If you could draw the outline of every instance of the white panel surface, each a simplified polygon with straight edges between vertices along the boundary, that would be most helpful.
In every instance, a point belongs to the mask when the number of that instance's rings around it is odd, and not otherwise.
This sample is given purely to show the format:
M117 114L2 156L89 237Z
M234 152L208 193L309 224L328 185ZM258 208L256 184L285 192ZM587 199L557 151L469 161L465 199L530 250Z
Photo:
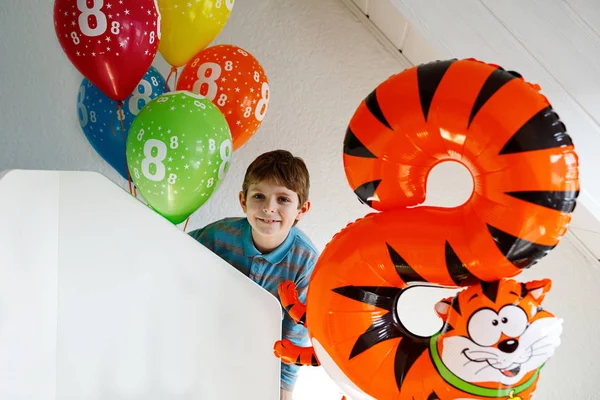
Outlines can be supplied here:
M23 171L4 171L0 179L0 399L55 400L57 306L58 212L59 196L58 185L59 174L55 172L41 172L34 174Z
M73 400L168 399L278 399L280 361L273 354L273 343L281 337L281 307L275 298L183 232L99 174L86 172L66 172L54 173L30 171L9 174L0 181L0 196L2 215L0 250L3 258L0 268L0 398ZM31 196L39 186L44 202Z

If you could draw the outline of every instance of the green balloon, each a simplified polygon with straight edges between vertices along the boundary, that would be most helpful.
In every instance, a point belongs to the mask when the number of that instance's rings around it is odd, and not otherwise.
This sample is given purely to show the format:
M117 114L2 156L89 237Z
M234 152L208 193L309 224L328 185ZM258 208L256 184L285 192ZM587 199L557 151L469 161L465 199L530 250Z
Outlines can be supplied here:
M134 182L141 194L151 207L174 224L181 223L206 202L219 186L227 174L232 155L232 138L226 119L218 108L209 100L200 95L185 91L176 91L161 95L148 103L140 112L131 125L126 146L126 154L129 171Z

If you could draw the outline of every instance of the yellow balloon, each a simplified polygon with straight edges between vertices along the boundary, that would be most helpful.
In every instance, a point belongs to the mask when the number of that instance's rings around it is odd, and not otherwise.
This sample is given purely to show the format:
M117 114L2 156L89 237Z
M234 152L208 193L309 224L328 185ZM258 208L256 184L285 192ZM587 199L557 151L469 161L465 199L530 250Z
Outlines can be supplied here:
M221 31L229 18L234 5L234 0L157 0L161 16L161 34L159 46L159 51L167 62L174 67L185 65L192 57L211 43Z

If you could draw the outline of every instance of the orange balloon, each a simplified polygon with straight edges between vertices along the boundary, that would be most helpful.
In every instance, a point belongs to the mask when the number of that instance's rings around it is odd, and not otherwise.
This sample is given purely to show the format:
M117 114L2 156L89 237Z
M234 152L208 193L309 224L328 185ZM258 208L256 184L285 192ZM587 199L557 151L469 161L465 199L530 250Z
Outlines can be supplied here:
M261 65L250 53L239 47L232 45L218 45L204 49L200 52L185 66L177 83L177 90L185 90L200 94L211 100L221 111L227 119L233 139L233 151L237 150L250 139L258 129L266 114L270 99L270 90L267 77Z
M524 283L509 280L549 253L566 233L579 192L578 161L571 138L547 99L539 92L539 88L524 81L520 75L496 66L469 59L433 62L405 70L382 83L361 102L349 124L344 142L343 164L350 187L362 202L377 210L351 224L335 235L322 252L309 282L305 309L281 286L280 299L292 318L306 325L314 347L313 352L279 342L274 354L303 365L321 364L350 393L361 391L377 399L416 400L470 398L530 399L541 368L559 344L560 322L540 306L551 284L547 280ZM402 323L402 310L397 303L401 293L419 282L465 289L456 298L443 300L434 309L445 323L443 330L429 338L411 334ZM424 201L427 175L436 164L448 160L460 162L470 171L474 182L474 193L466 203L456 208L416 207ZM538 353L536 340L543 340L545 350Z
M565 127L545 97L517 74L489 64L468 59L435 62L408 69L391 77L380 85L361 102L350 122L345 139L343 159L348 182L360 200L377 210L397 209L419 205L425 200L426 177L433 167L442 161L451 160L463 164L473 175L475 191L469 205L477 204L476 211L481 215L493 216L508 225L520 219L506 216L506 212L518 212L521 216L573 211L579 189L577 156Z

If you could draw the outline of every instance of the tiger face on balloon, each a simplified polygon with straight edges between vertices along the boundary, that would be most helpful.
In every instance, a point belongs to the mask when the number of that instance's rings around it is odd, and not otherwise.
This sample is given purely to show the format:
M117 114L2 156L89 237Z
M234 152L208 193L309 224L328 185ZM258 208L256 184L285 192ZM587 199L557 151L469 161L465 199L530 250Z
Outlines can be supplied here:
M535 389L540 370L559 345L563 321L542 308L542 303L551 286L550 279L521 283L509 279L474 285L458 293L455 297L442 300L436 304L435 311L443 321L443 326L438 334L425 338L412 334L403 326L401 317L393 307L378 321L372 323L382 328L386 321L392 321L390 325L378 332L381 339L383 332L397 332L388 341L396 344L396 354L390 355L393 360L390 370L379 369L379 380L394 383L390 385L379 384L374 390L378 395L377 399L413 399L434 400L499 398L522 400L529 399ZM366 345L367 335L361 335L353 344L351 352L345 361L333 360L316 337L312 339L315 348L300 348L284 341L276 344L276 354L285 361L303 365L316 365L315 360L323 360L327 367L337 369L333 374L343 374L354 365L368 369L385 360L378 357L374 347L384 345L384 340ZM399 297L406 289L386 290L370 288L346 287L334 291L352 301L380 304L387 311L387 304L396 304ZM286 309L290 310L295 319L301 321L306 309L296 301L294 284L287 283L280 286L280 296ZM348 385L345 389L357 399L374 399L344 377Z
M549 280L535 281L522 284L511 279L500 283L496 282L488 285L477 285L458 294L454 299L442 301L436 305L436 311L444 321L444 327L437 338L432 338L430 349L430 356L433 366L445 381L449 380L459 390L484 394L484 388L489 388L509 398L519 398L516 396L529 396L535 387L534 381L545 362L553 355L555 350L560 344L560 335L562 331L562 321L543 309L541 303L551 284Z

